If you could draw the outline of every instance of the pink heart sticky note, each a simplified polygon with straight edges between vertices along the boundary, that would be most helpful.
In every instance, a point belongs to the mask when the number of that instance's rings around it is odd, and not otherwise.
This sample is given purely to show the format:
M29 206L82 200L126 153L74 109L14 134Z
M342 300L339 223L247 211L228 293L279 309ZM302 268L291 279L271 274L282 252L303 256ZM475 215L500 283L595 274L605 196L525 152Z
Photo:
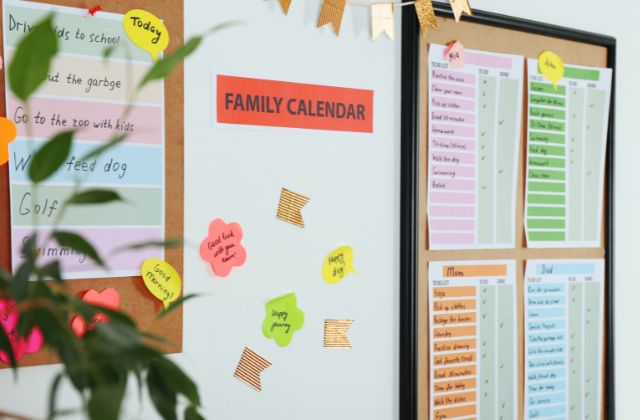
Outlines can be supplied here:
M226 224L222 219L214 219L209 226L208 236L201 242L200 249L200 253L202 258L210 263L215 274L222 277L226 277L230 272L234 266L240 266L244 264L246 260L246 250L241 244L243 233L242 229L238 223L234 223Z
M16 360L20 360L24 354L35 353L41 349L44 343L44 339L42 333L38 328L34 328L26 338L18 335L17 328L19 317L15 300L0 299L0 325L8 335L11 342L14 354ZM0 352L0 360L5 363L9 363L9 356L4 352Z
M112 310L117 310L120 303L120 297L118 291L112 288L108 288L100 292L92 289L85 292L82 296L82 300L90 304L103 307ZM88 326L83 318L79 316L72 317L71 326L73 331L77 336L81 337L90 329L99 323L103 323L108 321L108 316L102 313L96 313Z
M465 58L465 53L464 46L458 41L451 41L445 50L445 55L449 64L451 68L461 68L464 66Z

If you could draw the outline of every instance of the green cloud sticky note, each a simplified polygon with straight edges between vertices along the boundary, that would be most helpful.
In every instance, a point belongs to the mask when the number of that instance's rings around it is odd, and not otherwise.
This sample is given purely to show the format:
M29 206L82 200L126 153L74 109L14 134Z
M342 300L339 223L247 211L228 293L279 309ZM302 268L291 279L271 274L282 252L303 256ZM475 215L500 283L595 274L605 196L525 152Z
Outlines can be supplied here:
M304 324L304 313L297 306L297 301L295 293L291 293L284 296L273 299L265 304L266 313L262 326L262 330L265 337L274 339L280 347L288 346L291 341L295 332L301 329Z

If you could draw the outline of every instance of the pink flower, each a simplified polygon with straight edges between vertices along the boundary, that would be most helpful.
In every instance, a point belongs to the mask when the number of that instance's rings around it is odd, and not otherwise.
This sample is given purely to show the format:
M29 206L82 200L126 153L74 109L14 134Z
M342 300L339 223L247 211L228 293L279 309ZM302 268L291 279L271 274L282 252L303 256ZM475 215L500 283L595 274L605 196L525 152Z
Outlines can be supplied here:
M232 223L226 224L222 219L215 219L210 223L207 237L201 242L200 249L200 253L202 258L210 263L215 274L222 277L226 277L230 272L234 266L240 266L244 264L246 260L246 250L241 244L243 233L242 229L238 223Z

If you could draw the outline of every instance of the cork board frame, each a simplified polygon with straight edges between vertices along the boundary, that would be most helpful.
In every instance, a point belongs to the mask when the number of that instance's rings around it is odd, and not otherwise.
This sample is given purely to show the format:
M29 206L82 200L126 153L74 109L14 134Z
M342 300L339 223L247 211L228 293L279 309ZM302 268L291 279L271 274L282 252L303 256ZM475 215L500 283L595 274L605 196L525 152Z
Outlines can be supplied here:
M181 63L164 82L165 112L165 195L172 200L165 200L165 238L170 239L181 239L183 235L183 210L184 195L183 191L184 119L184 71ZM157 315L162 309L162 303L152 296L145 287L139 275L130 277L68 280L67 285L71 293L79 293L88 289L101 290L108 287L116 288L120 295L120 310L132 317L142 331L147 331L164 338L167 342L161 349L168 353L178 353L182 351L183 312L181 307L157 321ZM101 0L99 4L103 11L123 14L132 9L145 9L162 19L170 34L170 43L164 54L169 53L179 48L183 41L183 0ZM0 266L8 271L11 267L10 242L9 164L0 167L0 236ZM25 355L19 362L19 366L28 366L58 363L53 354L44 349L38 353ZM165 259L183 276L183 247L165 249ZM99 3L82 0L34 0L38 2L87 9L95 6ZM5 71L0 73L0 115L6 116L5 89ZM0 31L0 51L2 47L2 31ZM0 369L8 367L0 362ZM2 22L2 11L0 7L0 22Z
M429 420L429 383L427 265L429 261L456 260L515 259L517 268L518 342L518 418L523 419L524 401L524 333L523 292L525 262L529 259L605 258L605 302L602 419L615 419L614 393L613 282L613 195L615 72L616 40L611 37L475 10L473 16L464 16L461 22L456 25L449 4L433 2L440 30L430 29L427 38L420 38L414 7L403 7L402 50L402 110L401 221L400 406L400 419ZM601 245L597 248L527 249L523 222L526 119L523 114L516 202L516 247L512 249L433 251L427 249L428 228L426 214L427 166L427 55L429 43L445 44L454 39L460 40L467 48L520 55L536 59L541 51L549 49L558 53L566 63L613 68L613 75L605 173L603 232Z

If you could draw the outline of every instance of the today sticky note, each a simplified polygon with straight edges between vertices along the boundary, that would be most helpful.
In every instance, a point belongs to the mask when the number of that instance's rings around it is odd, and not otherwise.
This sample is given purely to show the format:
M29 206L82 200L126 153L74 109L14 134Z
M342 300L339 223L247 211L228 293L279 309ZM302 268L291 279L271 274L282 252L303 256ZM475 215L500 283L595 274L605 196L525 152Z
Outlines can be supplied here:
M157 60L159 54L166 49L169 43L169 34L167 29L161 20L149 12L139 9L129 10L125 15L123 23L125 32L132 42L142 49L148 52L151 56L154 62Z
M241 244L243 236L243 231L241 227L238 223L226 223L221 219L214 219L209 226L207 237L200 243L200 254L202 258L210 263L215 274L222 277L226 277L230 272L234 266L240 266L244 264L247 256L245 248Z
M141 275L145 285L150 292L154 296L162 302L165 309L169 307L172 302L179 298L182 286L182 281L178 272L167 262L156 258L151 258L144 261L141 268Z
M554 89L558 90L557 89L557 85L564 75L564 63L562 59L556 53L549 51L544 51L539 55L538 62L539 71L550 81L553 83Z
M351 246L344 246L334 250L324 259L322 267L322 278L329 284L336 284L340 282L350 273L355 274L355 269L353 265L354 261L354 254Z
M265 305L266 314L262 326L262 330L265 337L274 339L280 347L288 346L291 341L295 332L301 329L304 324L304 313L297 306L297 299L295 293L291 293L271 300Z

